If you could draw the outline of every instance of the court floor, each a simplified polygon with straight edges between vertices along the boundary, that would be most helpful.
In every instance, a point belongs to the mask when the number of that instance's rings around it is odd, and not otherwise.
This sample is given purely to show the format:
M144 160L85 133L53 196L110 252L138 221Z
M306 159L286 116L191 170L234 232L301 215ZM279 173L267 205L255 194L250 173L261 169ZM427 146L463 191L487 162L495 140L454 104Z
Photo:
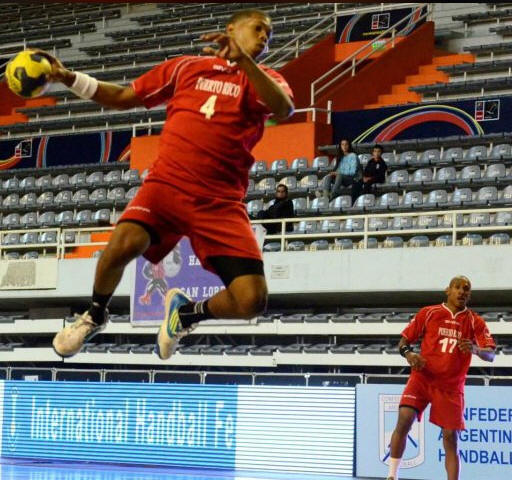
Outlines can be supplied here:
M15 461L2 459L0 463L0 480L7 480L138 480L274 480L356 480L355 477L350 477L331 475L307 475L279 473L247 472L230 472L218 470L202 469L186 469L147 467L95 464L69 463L59 463L42 461Z

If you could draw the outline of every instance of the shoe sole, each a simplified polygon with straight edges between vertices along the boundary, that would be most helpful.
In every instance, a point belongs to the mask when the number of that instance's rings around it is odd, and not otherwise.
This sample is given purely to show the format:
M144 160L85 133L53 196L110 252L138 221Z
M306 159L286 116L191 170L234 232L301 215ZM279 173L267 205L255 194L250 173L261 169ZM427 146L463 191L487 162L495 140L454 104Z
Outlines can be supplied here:
M88 341L98 334L102 332L106 327L106 320L105 323L97 330L88 336L86 336L83 342L82 346ZM63 358L69 358L79 353L80 353L80 349L78 352L70 354L62 354L58 352L52 342L52 348L55 353Z
M167 335L168 327L170 316L170 307L172 300L177 293L185 297L188 301L192 302L192 300L179 289L175 288L168 291L166 295L165 302L165 310L164 319L161 324L157 335L157 339L155 343L155 352L161 360L166 360L171 357L164 358L161 355L159 346L158 341L161 335Z

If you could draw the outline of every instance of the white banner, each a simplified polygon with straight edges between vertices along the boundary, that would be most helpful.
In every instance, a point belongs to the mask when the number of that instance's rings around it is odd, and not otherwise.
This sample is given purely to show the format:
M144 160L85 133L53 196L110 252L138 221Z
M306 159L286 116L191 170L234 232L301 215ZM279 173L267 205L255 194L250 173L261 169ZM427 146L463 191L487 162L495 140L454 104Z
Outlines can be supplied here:
M39 289L57 289L58 265L58 259L54 258L44 259L16 260L0 260L0 290L16 290Z

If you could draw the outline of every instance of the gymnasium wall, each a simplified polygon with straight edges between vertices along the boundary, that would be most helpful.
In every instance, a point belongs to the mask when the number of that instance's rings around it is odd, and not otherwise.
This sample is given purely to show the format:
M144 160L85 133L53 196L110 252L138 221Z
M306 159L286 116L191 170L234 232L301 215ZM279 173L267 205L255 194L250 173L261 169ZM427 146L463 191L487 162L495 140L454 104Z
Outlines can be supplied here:
M353 470L355 388L319 388L121 383L99 383L7 381L0 383L0 395L2 423L1 456L9 458L28 458L197 467L313 473L317 479L323 474L351 475Z

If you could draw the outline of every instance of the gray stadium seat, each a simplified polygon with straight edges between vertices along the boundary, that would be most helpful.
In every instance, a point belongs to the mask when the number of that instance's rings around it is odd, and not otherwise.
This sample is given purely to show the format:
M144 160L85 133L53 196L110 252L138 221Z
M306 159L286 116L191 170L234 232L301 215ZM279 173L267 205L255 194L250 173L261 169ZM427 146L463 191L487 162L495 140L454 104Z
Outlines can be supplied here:
M307 215L316 214L324 214L328 212L330 208L330 203L327 197L320 197L318 198L314 198L307 209Z
M496 159L506 158L512 156L512 146L509 144L498 144L493 147L492 150L490 157Z
M91 210L87 209L86 210L82 210L78 212L76 216L76 220L77 220L79 225L83 225L92 224L92 214Z
M432 180L433 176L432 170L429 168L423 168L415 171L410 180L410 182L414 183L418 183L429 182Z
M36 193L32 192L28 193L27 193L21 197L19 201L20 205L21 205L26 208L35 207L37 206L37 197Z
M274 192L276 187L276 181L274 177L266 177L259 181L256 185L256 191L263 192L270 194Z
M294 171L296 173L312 173L316 172L316 169L309 167L308 160L306 157L298 157L293 160L291 164L290 169Z
M388 178L388 183L393 184L404 183L408 183L409 181L409 174L407 170L394 170Z
M304 351L305 353L316 354L327 354L331 345L326 343L320 343L304 347Z
M468 233L463 237L462 241L462 245L467 246L482 245L483 243L483 239L481 235L480 234L472 233Z
M365 166L369 161L372 157L373 156L369 153L363 153L358 155L359 160L362 166Z
M28 232L21 235L20 239L20 243L25 245L30 244L34 244L38 243L38 233L36 232Z
M265 161L255 161L251 167L249 172L251 176L257 176L267 172L267 165Z
M7 215L5 215L2 219L2 224L4 228L11 229L16 229L20 227L20 215L17 213L11 213Z
M421 215L418 217L417 226L418 228L422 228L426 229L433 228L437 228L438 224L438 219L437 215Z
M39 235L39 239L38 242L41 243L57 243L57 232L55 231L46 231L48 232L43 232Z
M70 183L76 187L87 187L87 177L85 173L83 172L79 172L75 174L70 178Z
M476 145L469 148L469 149L464 156L464 160L466 161L470 161L471 162L477 160L486 159L487 157L487 147L483 145Z
M355 201L352 207L352 210L365 211L363 210L369 209L375 205L375 195L373 194L363 194L358 197Z
M477 165L470 165L463 168L460 176L461 180L465 180L480 179L481 175L481 171L479 166Z
M384 314L382 313L370 313L368 314L364 314L360 316L359 315L358 321L362 323L381 323L383 320Z
M338 314L334 315L331 317L331 321L337 323L355 323L359 315L360 314L354 313L346 313L342 314Z
M328 219L330 220L326 220L322 221L320 229L322 233L328 233L339 232L341 228L341 221L339 220L334 220Z
M38 218L38 225L41 227L52 227L56 225L55 214L54 212L50 211L46 211L42 213L41 213Z
M375 209L377 210L381 209L382 210L386 210L389 208L397 207L399 204L399 196L397 192L388 192L378 197L376 202Z
M3 189L7 191L17 191L19 190L19 186L20 180L16 177L10 177L3 182Z
M312 166L315 170L322 172L326 172L326 171L330 170L330 164L329 157L325 156L318 156L313 159Z
M297 179L293 176L287 176L278 181L280 182L278 183L284 184L288 189L289 193L294 193L297 189Z
M420 236L414 236L409 239L408 243L409 247L414 247L412 248L421 247L428 247L429 245L429 239L428 237L423 235L418 235Z
M59 205L61 205L72 206L74 202L73 199L73 192L70 190L65 190L58 192L56 196L54 198L54 204Z
M464 157L462 148L458 147L451 147L453 148L449 148L444 151L442 157L442 161L447 162L458 162L463 161L463 157Z
M255 348L257 348L253 345L236 345L238 346L231 347L225 351L225 354L230 355L249 355L251 351Z
M280 321L284 323L302 323L304 320L304 315L302 314L291 314L289 315L283 315L280 317Z
M457 175L455 167L443 167L439 169L438 169L434 178L434 181L442 182L446 183L447 182L454 181L457 179Z
M377 238L373 237L367 237L366 242L366 248L369 249L374 249L378 248L378 242ZM360 240L358 244L358 248L365 248L365 240L363 239L361 240Z
M299 222L297 229L297 233L316 233L318 229L318 222L313 220L309 220L307 221L303 221Z
M123 178L123 172L120 170L110 170L104 177L104 181L110 186L115 186L124 183Z
M414 315L414 313L408 312L401 312L403 313L399 313L388 315L387 314L385 320L390 323L407 323L411 320Z
M75 243L75 232L71 231L65 231L63 234L63 239L65 244Z
M343 230L346 232L359 232L364 230L364 219L362 218L347 218L344 225Z
M428 193L425 203L426 206L430 206L434 207L437 206L442 207L448 203L448 193L446 190L442 190L434 190Z
M418 163L418 153L415 151L405 151L400 154L400 163L402 164L406 164L413 165Z
M125 197L128 200L130 200L134 198L139 188L138 186L135 186L131 188L126 192Z
M92 218L94 222L95 223L103 225L110 225L111 223L111 210L107 209L100 209L94 213Z
M53 186L61 188L68 188L70 185L69 175L67 174L60 174L53 178L52 183Z
M478 190L475 203L479 205L482 204L492 203L498 200L498 192L497 187L493 186L485 186Z
M251 355L260 355L262 356L271 355L281 347L278 345L264 345L254 349L251 351Z
M287 251L304 251L305 249L305 245L303 241L292 241L294 242L289 242L286 248Z
M94 186L98 187L104 183L104 175L102 171L94 171L87 176L86 181L88 185Z
M423 195L421 191L410 191L412 192L407 192L404 196L402 202L402 206L408 207L412 207L421 206L423 203Z
M90 200L96 203L101 202L107 200L107 192L106 188L98 188L94 190L89 194L89 200Z
M287 175L293 172L289 169L287 160L285 159L277 159L271 162L270 171L274 173L275 174Z
M37 204L43 207L47 207L53 205L54 201L54 196L53 192L49 191L46 191L39 195L37 199Z
M2 245L17 245L21 243L20 240L20 235L21 234L12 232L4 235L2 239Z
M394 237L386 237L384 241L383 242L383 247L386 248L398 248L403 247L404 242L402 237L392 236Z
M255 184L254 179L250 178L248 182L247 191L247 193L250 193L254 191L255 189Z
M310 245L310 250L315 251L325 250L329 250L329 243L327 240L323 239L313 241Z
M131 184L139 183L140 181L139 171L136 169L128 169L130 170L125 170L122 175L123 181L127 182Z
M368 229L372 231L385 230L389 229L388 228L388 218L384 217L370 217L368 221Z
M509 245L510 243L510 235L507 233L502 232L500 233L496 233L490 236L489 240L489 244L492 245Z
M52 186L52 176L48 174L37 178L35 183L37 187L44 190L44 189L51 188Z
M264 245L263 250L265 252L278 252L281 250L281 246L280 242L269 242Z
M496 215L494 219L494 225L507 226L512 225L512 212L506 211L501 211L496 213Z
M396 216L398 217L393 217L392 222L390 229L395 230L404 230L413 229L414 225L414 222L413 217L407 216Z
M451 203L455 205L459 205L463 203L464 202L471 202L472 200L473 194L471 189L469 188L456 188L452 196Z
M484 173L483 179L497 179L502 178L506 176L506 169L505 165L501 163L496 163L498 164L492 164L488 166Z
M328 211L325 213L333 214L335 215L341 212L345 211L352 206L352 200L350 195L342 195L337 197L330 201Z
M73 201L78 207L89 202L89 193L87 189L78 189L73 195Z
M16 193L11 193L4 198L2 203L2 207L10 209L18 207L20 203L20 199L18 194Z
M480 212L478 213L474 212L469 215L468 224L468 226L472 227L485 226L489 226L490 224L490 214L486 212Z
M334 241L334 249L337 250L349 250L353 249L353 240L348 238L336 238Z
M420 161L425 164L429 163L431 164L435 164L440 162L440 151L437 149L428 149L421 153L420 157Z
M22 258L26 260L32 259L36 259L39 257L39 253L36 251L28 251L23 254Z
M304 319L306 323L328 323L331 316L331 314L325 313L319 313L321 314L309 315L305 315Z
M8 260L18 260L20 257L20 253L18 252L13 251L9 251L5 253L5 258Z
M314 193L318 188L319 187L318 176L315 174L310 174L312 175L307 175L302 178L299 183L298 186L299 191L306 191L310 193Z
M30 176L22 179L19 184L19 188L26 191L31 190L36 188L36 180L34 176Z
M357 351L361 354L379 354L388 346L385 344L371 344L367 345L364 345L357 348Z
M74 219L74 212L70 210L66 210L68 211L63 211L59 213L56 217L56 222L58 226L64 226L62 227L76 225L76 221Z
M253 216L256 217L257 213L262 210L263 210L263 200L259 199L249 201L246 205L247 211L249 215L249 216Z
M302 215L306 212L307 206L307 198L302 197L291 199L294 206L294 211L296 215Z
M385 161L388 166L395 166L400 164L399 160L397 158L393 152L387 152L382 154L382 159Z
M36 228L38 227L37 216L37 212L29 212L25 214L20 218L20 225L25 228Z

